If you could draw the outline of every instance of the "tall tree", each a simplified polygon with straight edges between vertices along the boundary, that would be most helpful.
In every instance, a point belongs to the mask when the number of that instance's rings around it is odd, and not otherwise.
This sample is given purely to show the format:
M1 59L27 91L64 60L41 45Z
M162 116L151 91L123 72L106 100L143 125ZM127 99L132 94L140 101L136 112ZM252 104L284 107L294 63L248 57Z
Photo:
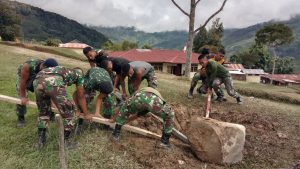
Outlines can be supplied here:
M196 34L194 38L193 49L194 52L199 53L201 52L204 47L210 49L210 51L216 50L215 52L224 47L221 42L221 39L223 35L224 28L222 23L220 23L220 18L218 18L212 22L212 24L211 28L207 31L205 27L199 30Z
M289 44L294 40L293 33L291 29L291 28L284 24L280 23L274 23L276 24L272 24L264 26L264 27L256 32L256 37L255 42L258 44L267 45L273 52L273 63L272 74L274 74L275 70L276 62L277 58L276 49L280 46L285 44ZM272 79L271 82L272 84Z
M195 29L195 18L196 8L199 3L202 0L190 0L190 9L189 13L187 12L180 6L174 1L176 0L171 0L176 7L185 15L188 17L189 21L189 26L187 43L186 50L186 57L185 72L185 76L188 77L190 76L191 64L191 59L193 46L193 42L195 33L206 26L216 15L222 11L227 1L228 0L223 0L223 2L220 8L209 17L204 23L204 24Z
M9 41L13 41L17 38L16 37L20 35L20 18L16 13L15 11L11 9L9 5L4 1L0 1L0 35L3 41L4 40Z

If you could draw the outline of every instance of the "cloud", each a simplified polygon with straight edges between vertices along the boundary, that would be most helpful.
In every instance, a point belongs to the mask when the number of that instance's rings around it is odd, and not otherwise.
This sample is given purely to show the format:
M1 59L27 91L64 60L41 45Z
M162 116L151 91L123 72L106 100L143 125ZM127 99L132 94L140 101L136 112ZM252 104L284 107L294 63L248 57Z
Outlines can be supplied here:
M92 25L113 26L134 26L141 30L150 32L172 30L187 30L188 26L188 18L184 15L172 4L171 0L91 0L87 1L81 0L17 0L19 1L39 7L45 10L57 13L84 24ZM274 19L283 20L300 13L300 0L228 0L228 1L223 11L218 15L223 23L225 28L237 28L249 26L258 23L268 21ZM203 23L212 13L218 9L222 2L222 0L202 0L197 7L196 16L196 27ZM187 0L176 0L187 11L189 11L189 4Z

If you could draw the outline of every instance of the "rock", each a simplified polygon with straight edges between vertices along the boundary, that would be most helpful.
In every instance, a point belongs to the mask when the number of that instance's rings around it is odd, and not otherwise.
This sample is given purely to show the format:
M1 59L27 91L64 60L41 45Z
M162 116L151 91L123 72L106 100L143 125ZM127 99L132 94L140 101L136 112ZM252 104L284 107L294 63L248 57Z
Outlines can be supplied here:
M298 149L294 152L294 155L296 159L300 159L300 148Z
M285 134L280 132L279 132L277 134L279 138L286 139L289 137Z
M178 160L178 163L181 165L185 164L185 161L181 160Z
M232 123L223 122L212 119L198 117L194 119L193 117L186 134L191 144L191 148L197 157L203 161L220 164L231 164L239 162L242 160L243 156L242 152L244 148L245 140L245 127L241 125Z

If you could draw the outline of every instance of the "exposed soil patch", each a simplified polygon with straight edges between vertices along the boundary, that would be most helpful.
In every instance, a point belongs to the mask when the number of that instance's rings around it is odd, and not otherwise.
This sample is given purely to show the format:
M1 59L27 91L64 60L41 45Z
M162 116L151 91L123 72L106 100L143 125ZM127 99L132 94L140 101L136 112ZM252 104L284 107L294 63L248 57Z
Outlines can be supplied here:
M299 125L292 125L284 118L280 118L276 116L270 116L258 114L254 112L248 112L245 109L245 112L236 112L232 111L228 112L214 112L211 114L211 118L222 121L241 124L246 127L246 139L244 153L244 159L241 163L230 166L222 166L204 163L196 158L189 147L173 137L172 138L172 142L173 146L171 151L162 150L155 147L157 141L135 135L131 135L121 142L126 146L133 147L132 155L135 156L138 162L149 168L199 168L203 167L212 168L259 168L272 167L277 168L291 166L297 163L297 158L299 161L299 134L296 133L300 129ZM175 127L184 133L187 129L191 117L198 116L202 116L201 110L191 109L177 104L177 106L172 105L176 112ZM131 123L131 125L137 126L151 131L156 133L161 134L162 124L149 115L145 117L142 117Z

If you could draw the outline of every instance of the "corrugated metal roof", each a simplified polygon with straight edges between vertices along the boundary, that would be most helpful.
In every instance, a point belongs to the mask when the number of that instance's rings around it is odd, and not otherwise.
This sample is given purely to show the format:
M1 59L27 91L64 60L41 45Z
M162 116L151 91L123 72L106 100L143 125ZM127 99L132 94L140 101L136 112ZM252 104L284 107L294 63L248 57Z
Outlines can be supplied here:
M269 74L267 74L265 75L260 76L263 77L270 79L274 79L272 80L282 82L295 83L300 84L300 74L273 74L275 75Z
M244 68L242 64L224 64L224 67L228 70L243 70Z
M151 63L165 63L184 64L186 61L186 54L184 51L176 50L171 50L155 49L149 50L151 49L131 49L133 50L123 51L117 51L109 53L109 56L116 57L121 57L129 60L130 61L145 61ZM198 54L194 53L192 55L191 63L196 64L198 64Z
M246 74L250 74L261 75L266 74L263 69L243 69L242 71Z

